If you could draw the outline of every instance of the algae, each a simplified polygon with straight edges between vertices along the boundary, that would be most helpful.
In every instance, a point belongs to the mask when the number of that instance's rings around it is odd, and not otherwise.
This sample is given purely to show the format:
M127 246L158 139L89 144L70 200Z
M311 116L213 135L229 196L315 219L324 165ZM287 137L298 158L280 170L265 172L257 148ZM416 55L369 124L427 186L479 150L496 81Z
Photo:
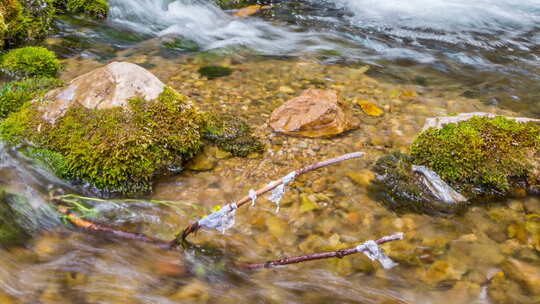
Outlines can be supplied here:
M209 65L211 66L206 66L202 67L198 70L199 74L206 77L211 80L212 79L213 79L230 75L233 71L233 69L223 66L213 65Z

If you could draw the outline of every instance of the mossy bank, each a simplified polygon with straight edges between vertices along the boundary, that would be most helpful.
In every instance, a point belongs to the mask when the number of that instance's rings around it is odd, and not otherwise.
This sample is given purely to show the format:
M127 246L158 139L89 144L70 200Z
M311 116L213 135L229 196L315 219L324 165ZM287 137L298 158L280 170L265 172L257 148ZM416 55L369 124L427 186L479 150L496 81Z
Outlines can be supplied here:
M531 193L538 193L540 161L539 157L540 139L540 127L534 122L521 123L501 116L492 118L484 117L474 117L468 120L447 125L439 129L433 128L428 129L418 135L410 148L410 155L395 153L380 159L374 169L380 177L374 185L375 193L392 209L423 212L442 211L455 211L464 206L457 204L442 204L436 200L419 180L417 175L411 169L412 164L425 166L439 175L443 181L462 194L468 199L468 203L482 202L514 196L521 196Z

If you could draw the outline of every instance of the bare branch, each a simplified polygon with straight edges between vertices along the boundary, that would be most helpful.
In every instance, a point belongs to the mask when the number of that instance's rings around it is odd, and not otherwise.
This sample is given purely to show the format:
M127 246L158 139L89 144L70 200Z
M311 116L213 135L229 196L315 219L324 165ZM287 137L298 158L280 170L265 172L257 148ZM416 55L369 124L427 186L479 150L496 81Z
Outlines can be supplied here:
M330 159L312 164L301 169L291 172L290 174L294 172L294 176L296 177L309 172L340 162L351 159L363 157L364 153L362 152L354 152ZM183 232L175 237L172 245L180 245L190 234L199 230L201 226L198 221L191 224L183 230ZM262 196L270 191L283 184L283 178L281 179L275 180L269 183L255 192L256 197ZM252 196L248 195L239 200L236 204L238 208L244 205L252 200Z
M356 247L327 252L304 255L292 257L288 257L273 261L269 261L265 263L249 264L241 264L237 265L238 267L250 270L255 270L265 268L272 268L274 267L305 262L315 260L331 258L342 258L342 257L362 252L364 252L366 249L359 246ZM386 236L375 241L376 245L381 245L387 242L399 240L402 240L404 236L403 233L397 233L393 235Z

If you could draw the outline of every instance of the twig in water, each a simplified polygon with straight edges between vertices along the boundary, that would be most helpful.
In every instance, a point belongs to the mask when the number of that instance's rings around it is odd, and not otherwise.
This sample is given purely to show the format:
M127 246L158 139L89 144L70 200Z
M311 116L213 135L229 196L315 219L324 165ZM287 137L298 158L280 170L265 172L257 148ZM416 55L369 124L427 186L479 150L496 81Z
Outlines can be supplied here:
M293 178L309 172L343 161L361 157L365 154L362 152L355 152L312 164L301 169L291 172L284 178L273 181L256 191L254 196L253 193L242 198L230 207L231 212L248 203L253 201L253 197L259 197L273 190L279 186L281 186L287 183L285 178L292 176ZM171 246L177 246L184 242L191 233L198 231L201 227L201 220L191 224L184 229L182 233L176 236Z
M78 227L89 231L109 233L109 234L125 239L145 242L147 243L151 243L161 248L166 249L170 249L170 242L148 236L144 234L140 233L136 233L128 232L108 227L101 225L88 221L73 213L69 211L69 209L64 206L58 206L57 209L58 211L66 216L68 220Z
M253 270L265 268L270 268L309 261L330 258L338 258L362 252L366 254L371 260L378 260L382 264L384 268L391 268L396 265L396 264L380 251L382 249L375 249L371 246L372 242L378 246L391 241L401 240L405 237L403 233L398 233L383 237L375 241L368 241L361 245L356 247L327 252L283 258L278 260L270 261L265 263L249 264L242 264L236 265L243 269Z

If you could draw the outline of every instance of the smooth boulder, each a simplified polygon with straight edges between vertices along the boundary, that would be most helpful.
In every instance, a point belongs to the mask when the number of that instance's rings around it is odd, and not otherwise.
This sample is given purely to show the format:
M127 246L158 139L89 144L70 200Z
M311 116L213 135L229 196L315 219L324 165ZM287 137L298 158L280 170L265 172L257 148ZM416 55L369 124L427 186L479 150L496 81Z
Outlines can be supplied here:
M286 102L275 110L271 115L269 122L270 127L276 132L291 135L310 137L328 137L337 135L357 127L358 123L352 116L349 110L339 102L338 93L334 90L306 89L301 95Z
M69 82L67 86L50 91L43 99L47 101L39 107L43 114L42 118L46 121L54 124L57 119L63 116L69 107L75 104L83 105L86 108L94 110L109 109L116 107L126 107L129 100L135 97L140 97L146 100L156 100L163 91L165 86L157 77L145 69L135 64L124 62L113 62L105 66L94 70L78 77Z

